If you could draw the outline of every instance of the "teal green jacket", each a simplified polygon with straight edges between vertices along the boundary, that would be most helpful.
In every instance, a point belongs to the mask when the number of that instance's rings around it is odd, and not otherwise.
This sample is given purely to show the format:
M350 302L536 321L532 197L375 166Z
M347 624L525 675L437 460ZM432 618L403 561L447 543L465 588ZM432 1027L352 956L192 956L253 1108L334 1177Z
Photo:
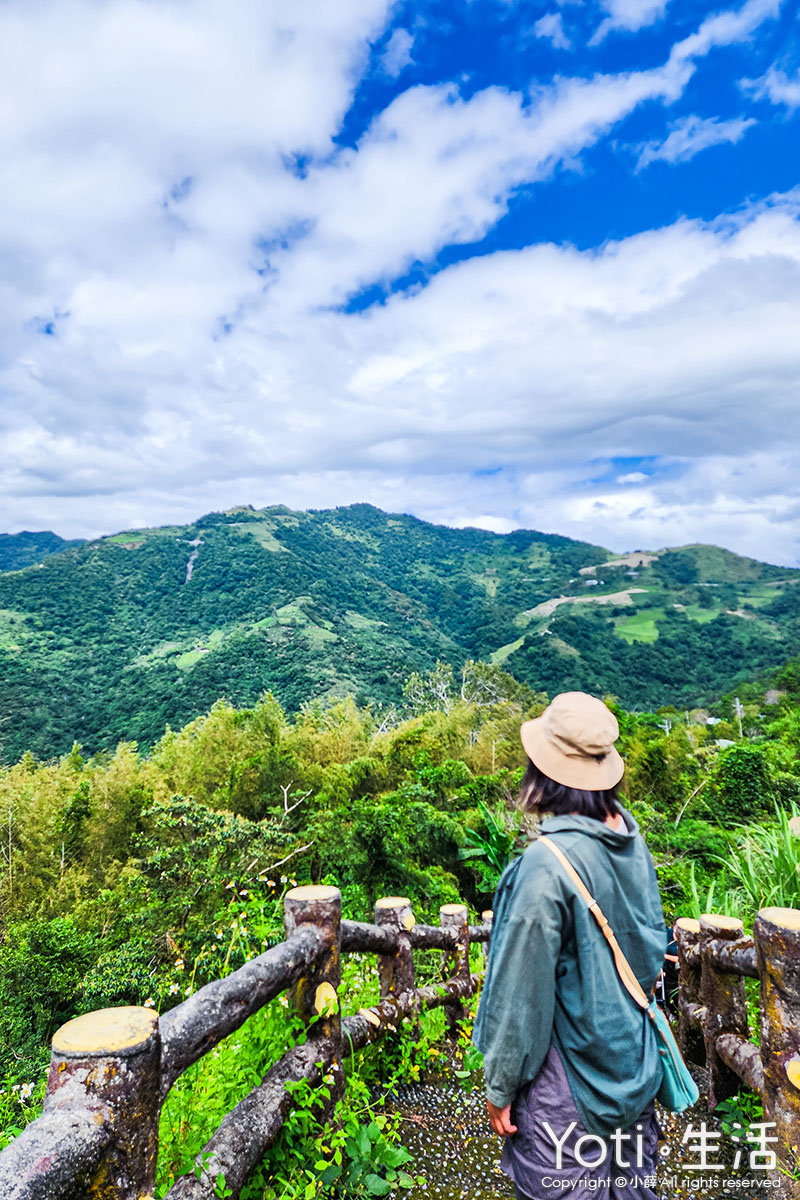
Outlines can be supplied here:
M488 1099L501 1108L512 1102L518 1090L535 1077L553 1040L559 1050L579 1113L587 1130L603 1136L632 1125L658 1090L663 1073L652 1025L622 986L610 950L593 916L552 852L535 841L503 873L494 900L494 917L490 956L472 1040L484 1056ZM665 926L653 862L633 816L620 806L627 830L615 832L595 818L573 815L545 818L540 828L561 848L598 901L643 989L649 994L662 967L666 946Z

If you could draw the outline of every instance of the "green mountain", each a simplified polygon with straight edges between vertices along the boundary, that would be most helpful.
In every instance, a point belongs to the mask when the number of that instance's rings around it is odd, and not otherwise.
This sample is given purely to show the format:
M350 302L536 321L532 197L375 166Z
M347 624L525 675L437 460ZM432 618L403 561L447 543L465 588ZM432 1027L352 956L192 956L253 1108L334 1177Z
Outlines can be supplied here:
M300 513L281 507L210 514L188 526L129 531L52 553L35 566L0 574L0 727L6 759L30 750L48 757L62 752L76 739L91 751L127 738L150 744L168 724L178 728L221 696L246 706L270 688L287 708L351 692L383 704L399 701L405 677L442 659L458 665L467 658L490 659L533 687L551 692L572 688L615 693L626 706L695 705L731 687L737 679L776 665L794 652L800 627L800 570L772 567L707 545L623 556L563 537L524 530L505 535L443 527L362 505Z
M68 541L49 531L39 532L24 531L17 534L0 534L0 572L21 569L41 562L50 555L68 548L84 544L82 539L78 540Z

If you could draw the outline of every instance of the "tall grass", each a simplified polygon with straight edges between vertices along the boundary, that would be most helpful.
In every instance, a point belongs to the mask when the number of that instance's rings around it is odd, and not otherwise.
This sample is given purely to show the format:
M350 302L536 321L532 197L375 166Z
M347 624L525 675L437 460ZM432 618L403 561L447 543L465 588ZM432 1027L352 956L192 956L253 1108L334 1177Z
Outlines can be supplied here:
M698 919L702 915L708 913L716 913L739 918L746 924L753 918L741 889L728 888L717 879L712 880L707 889L703 890L698 883L696 877L695 865L692 861L689 865L688 878L686 883L687 901L684 911L680 914Z
M767 824L738 825L739 841L738 848L725 857L717 859L724 868L722 882L716 879L704 893L698 888L692 866L689 879L689 915L699 917L702 913L716 912L742 919L746 927L750 928L759 909L765 907L800 908L800 836L792 830L793 818L800 818L800 808L794 802L789 809L776 804L774 819Z
M800 837L792 829L793 818L800 817L797 805L793 803L789 810L776 804L775 819L767 825L741 826L742 837L739 853L730 855L725 865L730 876L735 882L735 890L740 892L751 913L755 914L759 908L768 906L785 907L800 907Z

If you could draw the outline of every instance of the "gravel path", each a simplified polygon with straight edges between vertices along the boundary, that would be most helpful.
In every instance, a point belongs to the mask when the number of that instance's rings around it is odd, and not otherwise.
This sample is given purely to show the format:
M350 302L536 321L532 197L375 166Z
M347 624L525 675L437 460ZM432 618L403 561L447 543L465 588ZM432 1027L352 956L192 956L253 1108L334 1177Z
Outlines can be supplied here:
M426 1180L422 1185L391 1195L393 1200L513 1200L514 1188L499 1168L500 1142L489 1127L482 1086L466 1091L443 1077L432 1077L423 1082L408 1085L399 1092L391 1109L401 1115L402 1141L415 1160L407 1169ZM725 1138L712 1144L707 1162L725 1161L725 1170L699 1169L696 1149L682 1141L690 1125L696 1130L704 1120L709 1131L720 1132L720 1125L704 1106L706 1097L702 1093L699 1104L688 1114L679 1116L659 1110L659 1118L665 1136L660 1145L661 1160L656 1190L659 1200L680 1200L691 1197L701 1200L718 1200L724 1196L751 1195L780 1198L789 1193L782 1187L764 1187L769 1175L765 1172L733 1167L736 1147ZM570 1193L552 1190L553 1199ZM748 1161L746 1150L741 1156L746 1168Z

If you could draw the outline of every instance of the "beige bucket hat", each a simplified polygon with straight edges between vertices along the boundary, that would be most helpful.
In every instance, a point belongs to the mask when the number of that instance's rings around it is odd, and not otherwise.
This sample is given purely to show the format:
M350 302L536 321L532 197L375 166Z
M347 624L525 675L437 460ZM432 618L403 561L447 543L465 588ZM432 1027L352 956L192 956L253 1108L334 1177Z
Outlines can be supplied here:
M522 744L528 756L541 771L555 781L569 787L584 790L606 790L618 783L624 772L624 763L614 744L619 735L618 720L601 700L582 692L567 692L556 696L541 716L523 723L520 732Z

